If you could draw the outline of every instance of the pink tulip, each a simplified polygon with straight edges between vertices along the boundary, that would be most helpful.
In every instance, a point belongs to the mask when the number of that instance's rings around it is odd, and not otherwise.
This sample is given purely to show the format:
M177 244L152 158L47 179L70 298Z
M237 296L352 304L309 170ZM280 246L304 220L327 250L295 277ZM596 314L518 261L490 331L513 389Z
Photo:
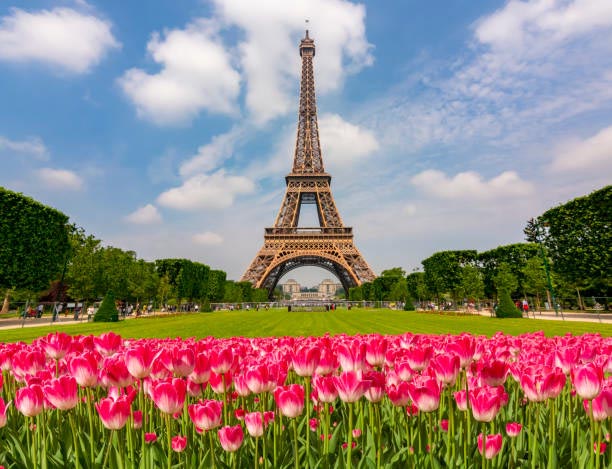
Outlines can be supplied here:
M186 395L186 384L184 380L179 378L173 378L153 384L150 393L153 400L158 408L164 413L172 415L182 410Z
M157 437L156 433L145 433L145 442L151 444L149 443L153 443L157 441Z
M133 428L136 429L140 429L142 428L143 418L143 414L141 410L136 410L138 411L133 411L132 415L133 417Z
M596 441L594 444L594 451L597 455L598 452L600 455L605 453L607 447L607 443L605 442L599 442L599 451L598 448L598 444Z
M440 429L445 432L448 432L449 424L449 423L448 419L442 419L440 422Z
M257 438L262 436L264 432L264 428L263 417L260 412L253 412L249 413L246 413L244 419L246 427L248 432L251 437Z
M49 334L40 340L43 348L47 356L53 359L58 360L64 357L70 349L72 338L68 334L61 332L55 332Z
M228 372L232 369L234 362L234 356L232 352L231 348L224 348L217 351L212 351L210 358L210 362L211 368L213 372L220 375Z
M474 419L481 422L491 422L499 412L502 406L502 399L503 387L498 388L490 387L482 387L471 390L469 394L470 405Z
M6 405L4 401L0 396L0 428L6 426L7 422L7 410L11 402L9 401Z
M350 403L357 402L366 392L370 385L370 381L363 380L363 376L361 371L354 371L343 371L339 376L333 377L334 383L340 399L344 402Z
M187 445L187 437L178 435L171 438L171 446L174 452L181 452L185 450Z
M313 395L318 402L331 403L335 401L338 396L338 392L335 386L334 378L330 376L315 376L313 380Z
M72 357L69 361L69 367L70 373L76 380L79 385L83 387L93 387L97 385L98 381L98 361L92 353L87 352L80 355Z
M219 429L218 432L219 440L224 450L229 452L233 452L238 450L242 444L244 436L243 431L241 425L237 425L235 426L226 426Z
M295 384L291 385L285 386L278 386L274 392L274 399L282 415L290 418L294 418L302 414L304 407L304 390L302 386Z
M43 388L45 398L56 408L62 410L68 410L74 408L78 403L78 387L75 377L65 375L55 379L53 379L47 384Z
M513 437L513 438L519 435L522 429L522 424L515 422L511 422L506 424L506 432L509 437Z
M409 349L405 356L411 369L415 371L419 371L424 370L428 366L432 356L433 350L431 346L421 346L417 347L413 347Z
M415 373L411 366L409 361L405 360L401 360L394 364L394 370L397 377L402 381L406 382L411 380Z
M366 374L364 378L365 380L370 382L370 385L364 394L364 397L370 402L374 403L379 402L383 399L385 392L385 377L383 373L378 371L373 371Z
M14 403L17 410L27 417L33 417L39 414L43 411L44 397L42 387L36 384L32 384L25 387L20 388L16 391Z
M488 386L499 386L504 384L506 380L509 370L507 362L499 360L494 360L484 364L484 365L480 371L480 376L484 384Z
M128 349L125 354L125 364L128 371L135 379L142 379L148 377L151 373L154 359L156 358L156 353L152 347L147 345L140 345Z
M407 382L401 382L396 385L388 385L386 391L390 401L395 406L405 407L410 401L409 386Z
M569 375L573 366L577 363L578 351L575 347L562 347L555 350L554 359L554 365L562 370L564 374Z
M458 355L438 355L431 360L430 365L431 369L434 371L437 381L447 386L453 386L455 383L460 370L460 361Z
M470 335L464 334L460 336L451 338L451 342L446 345L446 354L454 354L459 356L460 361L460 365L462 369L466 368L473 360L475 352L475 345L474 338Z
M533 402L541 402L547 399L556 397L562 390L565 384L566 378L561 369L557 368L553 369L546 367L540 369L536 372L531 374L527 373L523 373L520 377L520 384L527 399Z
M210 374L210 363L207 355L203 353L199 353L195 355L193 372L190 373L189 378L192 382L201 384L205 383L209 380Z
M45 370L46 359L45 354L41 351L36 349L32 350L24 350L16 351L12 357L11 362L13 373L15 379L22 382L26 380L26 378L36 375L40 371Z
M603 385L603 380L604 376L602 367L591 362L583 366L573 368L571 373L572 381L577 394L583 399L592 399L600 393Z
M317 368L316 367L315 374L318 375L328 375L334 372L338 368L338 364L336 356L333 352L326 347L320 347L320 355Z
M487 435L484 444L484 457L487 459L491 459L495 457L500 451L502 447L502 434L494 434L492 435ZM481 433L478 437L478 449L481 455L483 453L483 434Z
M128 370L125 360L120 355L113 355L115 356L107 357L104 361L100 373L100 381L107 386L124 387L128 386L134 382L134 379Z
M352 371L363 370L365 367L365 363L366 347L364 343L358 340L354 340L349 343L341 343L337 346L336 355L343 371Z
M292 357L292 362L293 368L296 374L303 377L308 376L312 376L317 368L320 356L320 349L315 346L303 346L294 353Z
M438 409L440 401L441 390L440 386L435 379L423 377L419 379L416 379L408 383L408 392L412 401L418 408L421 412L430 412Z
M245 374L238 374L234 376L233 383L234 389L236 394L240 397L246 397L252 393L247 385L247 380Z
M274 384L270 377L268 368L264 365L256 365L248 368L245 374L246 384L250 391L255 394L259 394L263 392L270 391Z
M221 424L222 414L222 407L223 405L221 401L211 400L206 400L201 403L190 405L188 407L188 413L196 428L203 430L210 430L216 428Z
M185 377L192 373L195 367L195 357L192 349L185 347L176 346L168 349L164 349L160 355L160 359L164 366L176 377Z
M383 336L375 336L369 338L366 343L366 360L368 364L374 367L380 367L384 364L385 360L385 355L387 350L388 342Z
M123 342L121 336L118 335L112 332L108 332L93 338L93 342L96 350L103 356L110 356L117 352L121 347Z
M593 417L595 421L602 421L608 418L612 412L612 389L603 389L596 397L591 400L587 399L583 400L583 405L586 413L589 414L590 412L590 407L589 402L592 402Z
M467 411L468 408L467 403L467 395L465 390L461 390L461 391L454 392L453 394L457 407L460 411Z
M104 398L94 405L104 426L110 430L118 430L124 427L130 415L130 402L125 398L120 398L116 400L112 398Z
M222 394L228 391L232 385L233 379L232 375L229 371L223 374L218 374L214 372L210 372L209 383L214 392L218 394Z

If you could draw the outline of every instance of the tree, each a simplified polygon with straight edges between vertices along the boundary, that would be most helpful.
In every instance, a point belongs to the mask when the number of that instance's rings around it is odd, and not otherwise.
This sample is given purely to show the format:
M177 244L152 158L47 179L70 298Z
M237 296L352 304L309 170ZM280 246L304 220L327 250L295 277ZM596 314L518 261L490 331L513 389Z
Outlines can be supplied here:
M217 302L222 301L224 294L224 290L226 279L226 272L219 270L211 270L209 274L209 279L207 296L210 301Z
M118 313L115 302L115 297L111 291L109 291L104 298L100 306L96 312L93 319L94 322L113 322L118 321Z
M499 266L503 263L508 267L517 280L516 288L509 294L522 293L524 289L523 285L525 281L523 270L528 260L541 255L537 244L531 243L517 243L507 245L499 246L493 249L478 254L478 262L482 268L485 294L490 297L495 294L496 288L494 279L497 274Z
M363 290L361 286L356 286L358 287L353 287L349 288L349 300L352 301L362 301L363 299Z
M34 290L42 290L49 287L49 282L60 275L66 262L70 247L67 226L68 218L65 214L21 194L0 187L0 288L7 292L12 288L22 288Z
M496 277L494 277L494 281L497 292L504 291L509 294L517 289L518 285L518 281L516 277L511 270L508 264L503 263L498 266Z
M425 281L425 276L424 272L415 271L408 275L406 279L408 292L410 297L417 300L420 303L430 298L430 294L428 290Z
M473 299L477 301L484 296L484 282L482 273L480 269L472 265L465 265L461 271L461 283L459 287L459 291L462 296L467 299Z
M535 257L528 260L522 270L524 277L524 283L523 285L525 294L529 294L536 297L536 307L540 309L540 294L546 290L547 284L546 276L542 260L536 257ZM551 300L549 297L548 302L552 305Z
M553 272L578 288L585 290L589 295L609 297L612 293L612 263L610 246L612 246L612 184L583 197L579 197L557 207L551 208L527 225L525 231L528 241L543 242L552 261Z
M456 300L461 282L461 268L475 262L477 255L476 250L461 250L459 251L445 251L437 252L428 258L422 261L425 274L425 281L428 288L438 299L445 293L451 293Z
M92 235L86 235L83 229L72 225L69 236L71 248L71 255L67 267L65 281L69 285L68 292L71 297L89 300L97 298L100 292L98 290L101 256L101 242Z
M394 301L398 301L405 302L408 298L407 280L403 277L400 277L393 285L390 292L389 291L388 299Z

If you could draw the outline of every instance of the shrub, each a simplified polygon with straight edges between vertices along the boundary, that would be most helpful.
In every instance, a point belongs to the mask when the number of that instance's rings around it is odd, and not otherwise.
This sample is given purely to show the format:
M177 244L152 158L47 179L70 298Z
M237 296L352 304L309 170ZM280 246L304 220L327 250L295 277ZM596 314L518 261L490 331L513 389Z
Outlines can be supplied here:
M499 303L496 310L496 317L501 318L522 318L522 312L516 307L511 298L509 291L505 290L499 291Z
M404 311L415 311L416 309L415 310L414 304L412 298L407 298L404 305Z
M202 312L210 312L212 311L209 300L207 299L205 299L202 304L200 310Z
M114 322L118 321L118 312L116 308L114 295L110 290L104 298L100 306L94 316L93 321L96 322Z

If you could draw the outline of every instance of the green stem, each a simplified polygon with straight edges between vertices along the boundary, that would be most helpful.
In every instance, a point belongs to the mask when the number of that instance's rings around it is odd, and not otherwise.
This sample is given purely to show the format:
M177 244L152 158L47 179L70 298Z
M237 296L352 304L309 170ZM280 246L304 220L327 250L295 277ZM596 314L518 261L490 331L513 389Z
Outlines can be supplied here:
M107 463L110 451L110 449L112 445L112 441L114 430L111 430L109 436L107 447L105 453L104 459L102 465L103 468L107 467Z
M172 463L172 447L171 442L172 438L171 433L171 416L168 414L166 414L166 419L167 439L167 443L168 447L167 452L167 469L171 469Z
M596 469L599 469L600 465L601 456L600 452L601 448L601 422L597 423L596 422L597 428L597 448L595 456L596 458Z
M305 396L306 418L306 426L305 424L306 432L306 465L309 465L310 457L310 422L311 409L310 402L310 391L311 377L306 375L305 380Z
M89 455L90 457L89 466L93 468L95 460L94 451L94 429L93 412L92 405L93 399L92 392L91 388L86 388L87 410L88 415L89 433L90 440L89 443Z
M255 450L255 454L254 465L255 469L258 469L259 465L259 460L258 449L259 449L258 440L260 439L256 438L254 440Z
M593 407L592 398L589 402L589 409L590 431L590 444L589 451L590 457L589 459L590 463L590 467L593 467L593 460L595 452L595 443L594 428Z
M376 444L376 465L377 469L380 469L381 465L382 447L381 442L382 432L381 425L380 406L377 402L374 406L376 423L376 439L377 437Z
M428 443L429 447L428 458L430 462L430 467L432 468L434 467L433 462L433 455L434 445L432 436L433 424L432 412L428 412Z
M292 418L292 422L294 433L294 465L295 469L299 469L300 465L299 463L298 448L298 442L297 425L296 418L294 418L293 420Z
M213 434L210 430L208 431L209 439L210 451L211 465L213 469L216 467L215 455L214 450Z
M79 469L80 467L79 455L78 446L78 436L74 422L73 418L72 411L68 411L68 415L69 421L73 436L74 463L74 468Z
M350 469L352 466L352 436L353 418L352 403L348 403L348 416L349 420L348 421L347 438L348 442L347 451L347 460L346 467Z
M483 438L482 439L482 445L481 464L481 468L484 469L486 468L486 456L485 458L486 452L486 439L487 437L486 426L485 424L484 429L484 430L482 434Z
M537 438L539 422L539 410L540 406L539 403L534 403L535 409L535 421L532 430L531 455L530 454L532 469L538 468Z

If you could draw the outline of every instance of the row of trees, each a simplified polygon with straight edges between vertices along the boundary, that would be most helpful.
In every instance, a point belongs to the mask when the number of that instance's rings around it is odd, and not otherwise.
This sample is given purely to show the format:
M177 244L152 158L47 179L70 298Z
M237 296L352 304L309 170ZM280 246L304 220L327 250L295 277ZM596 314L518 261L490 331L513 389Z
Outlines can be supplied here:
M498 298L502 291L513 297L532 297L539 303L542 297L546 295L548 303L552 305L546 272L548 267L552 286L558 297L578 297L578 306L585 307L583 297L591 298L598 297L607 305L607 297L611 296L612 276L612 186L608 186L587 196L578 198L547 211L539 217L528 222L525 231L527 242L501 246L484 252L469 250L440 251L422 261L423 271L415 271L406 276L401 268L386 270L375 280L350 290L349 295L350 300L391 301L435 301L439 303L444 300L460 301L466 299Z
M8 310L9 294L30 298L37 296L39 292L49 288L50 282L55 284L48 296L61 298L65 291L71 298L90 302L101 298L111 290L116 298L132 302L147 303L151 301L164 304L227 302L246 302L263 301L267 300L267 291L253 288L249 282L235 282L227 279L224 271L211 269L208 265L184 259L162 259L150 262L138 258L134 251L127 251L111 246L103 246L101 240L89 235L82 229L69 224L67 216L28 197L0 187L0 288L6 291L3 311Z

